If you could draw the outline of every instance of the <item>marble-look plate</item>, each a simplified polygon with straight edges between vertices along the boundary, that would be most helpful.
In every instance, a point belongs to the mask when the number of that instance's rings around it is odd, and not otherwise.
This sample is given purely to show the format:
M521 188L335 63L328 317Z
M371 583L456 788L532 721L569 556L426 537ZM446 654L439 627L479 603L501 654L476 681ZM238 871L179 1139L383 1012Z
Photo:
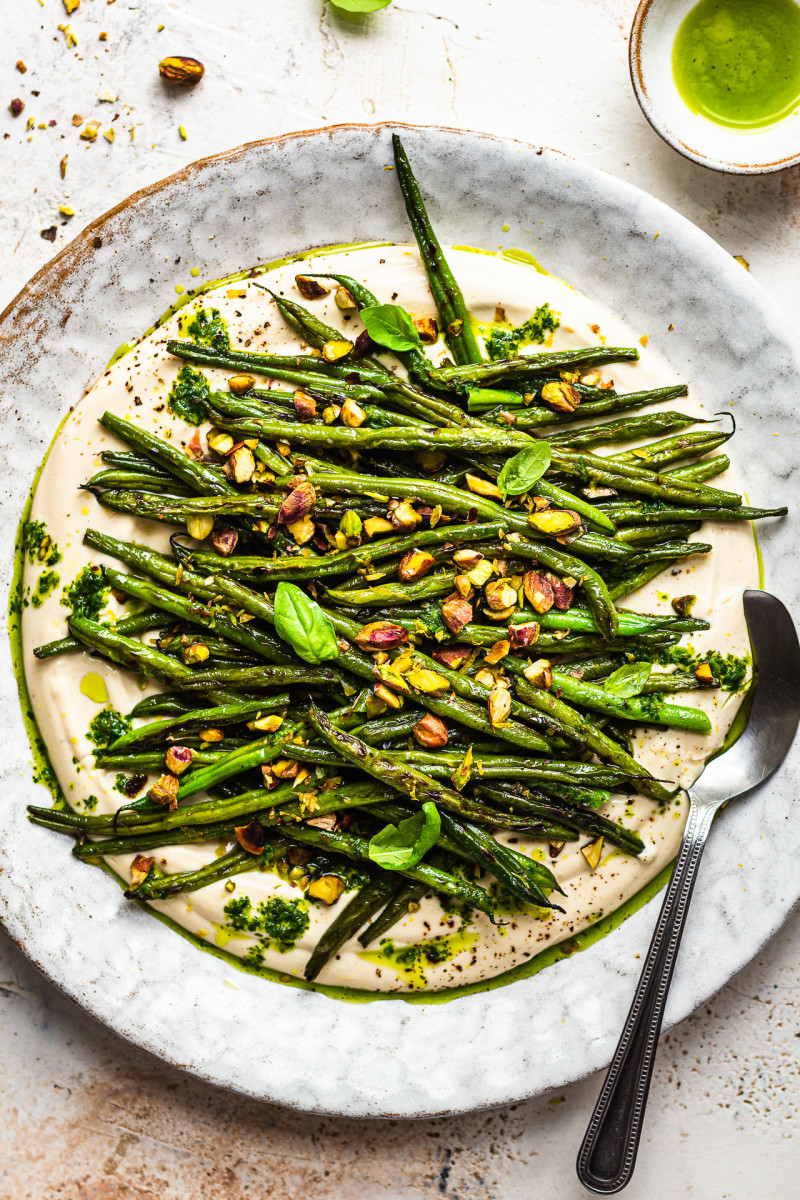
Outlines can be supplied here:
M656 915L655 899L609 936L529 979L441 1004L347 1003L265 982L203 952L126 902L114 881L89 871L68 855L62 838L27 823L23 806L43 796L34 783L6 640L2 639L3 787L0 796L0 914L13 938L56 985L118 1034L202 1078L253 1096L308 1111L363 1116L419 1116L462 1111L512 1102L583 1076L609 1062ZM203 263L207 279L313 245L368 240L409 240L408 226L392 172L388 127L347 126L291 135L250 145L204 160L137 194L89 226L30 282L0 318L0 393L3 405L3 567L10 578L15 527L34 475L61 416L101 371L116 347L143 331L175 298L175 284L188 282L188 264ZM500 243L530 249L548 268L621 314L650 337L676 370L737 415L739 466L759 503L775 505L791 498L800 356L771 301L735 260L689 222L640 190L550 150L442 128L405 128L403 136L443 240L493 249ZM793 816L800 773L800 745L775 778L722 816L709 844L667 1011L667 1025L682 1019L740 970L783 922L800 896L800 823ZM767 587L791 603L799 577L794 519L761 528Z

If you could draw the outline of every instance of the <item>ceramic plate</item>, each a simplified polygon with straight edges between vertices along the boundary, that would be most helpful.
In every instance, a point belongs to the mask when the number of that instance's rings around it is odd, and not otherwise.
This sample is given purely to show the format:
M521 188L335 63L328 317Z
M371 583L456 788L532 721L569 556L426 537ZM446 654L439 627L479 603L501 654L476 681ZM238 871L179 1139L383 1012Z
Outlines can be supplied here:
M71 859L61 838L27 823L24 804L44 799L34 784L7 643L2 639L5 784L0 795L0 911L11 936L55 984L118 1034L206 1080L259 1098L308 1111L363 1116L418 1116L470 1110L519 1100L601 1068L610 1060L656 916L655 899L605 939L526 980L440 1004L348 1003L266 982L201 951L124 900L117 884ZM142 331L175 299L175 283L188 283L188 264L202 263L208 279L307 247L364 240L409 240L408 226L392 172L388 127L345 126L266 140L202 161L135 195L89 227L34 278L0 318L0 381L5 449L2 551L6 578L10 577L15 527L34 475L61 416L104 367L116 348ZM436 192L430 213L444 243L528 248L547 268L630 320L702 394L737 414L739 466L759 503L772 506L790 499L799 355L769 299L735 260L689 222L641 191L552 151L442 128L405 128L403 138L426 193ZM667 1024L681 1020L746 964L783 922L800 895L800 822L792 817L800 774L800 745L777 776L719 820L706 856L667 1011ZM791 602L798 576L793 518L761 527L767 587Z

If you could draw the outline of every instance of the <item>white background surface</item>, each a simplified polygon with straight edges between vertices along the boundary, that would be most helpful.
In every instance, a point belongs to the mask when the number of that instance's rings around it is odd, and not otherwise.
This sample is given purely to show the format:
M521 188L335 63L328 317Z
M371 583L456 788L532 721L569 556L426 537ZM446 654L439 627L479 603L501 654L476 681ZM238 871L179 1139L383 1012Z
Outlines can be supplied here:
M636 4L623 0L403 0L365 20L340 16L321 0L85 1L68 17L60 0L3 0L0 111L0 306L84 224L140 187L194 159L251 139L340 121L388 119L457 125L553 146L644 187L696 222L733 254L743 255L795 325L800 317L798 172L752 180L728 178L689 164L660 142L636 107L627 75L627 31ZM238 1099L189 1080L118 1041L58 995L0 934L0 1013L4 1080L0 1112L0 1199L29 1200L238 1200L245 1197L375 1200L445 1195L457 1200L569 1200L584 1194L575 1180L573 1161L600 1077L511 1109L450 1120L380 1124L300 1117ZM662 1041L637 1175L627 1194L632 1200L785 1200L798 1194L798 1021L800 922L795 917L769 947L711 1003ZM194 55L207 67L202 85L190 92L165 89L156 63L172 53ZM102 122L96 142L81 141L74 115ZM5 107L13 96L25 100L25 113L14 119ZM79 45L69 50L58 23L69 23ZM56 224L56 243L43 240L39 231ZM76 211L70 220L57 213L62 203ZM65 180L58 173L62 155L69 154ZM13 68L18 58L29 66L24 76ZM109 88L115 103L97 99Z

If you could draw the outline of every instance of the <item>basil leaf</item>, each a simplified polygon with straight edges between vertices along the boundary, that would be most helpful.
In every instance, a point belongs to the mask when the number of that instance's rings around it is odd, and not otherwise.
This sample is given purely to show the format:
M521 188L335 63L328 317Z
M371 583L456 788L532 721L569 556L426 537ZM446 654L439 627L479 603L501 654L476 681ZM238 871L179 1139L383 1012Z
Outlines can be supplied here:
M549 443L543 440L539 440L517 454L506 462L497 479L497 484L505 499L509 495L519 495L529 491L548 469L551 459L551 449Z
M339 647L335 632L329 618L299 587L291 583L281 582L277 587L274 604L275 629L280 638L286 641L303 660L311 664L315 664L339 657Z
M370 337L375 343L393 350L408 350L419 348L421 344L419 335L409 314L399 306L390 304L362 308L360 315Z
M419 812L404 820L397 826L389 824L373 836L369 843L368 853L371 861L388 870L401 870L416 865L436 842L440 833L441 821L438 811L432 802L425 802Z
M388 6L392 0L332 0L333 6L341 10L353 13L369 13Z
M648 662L632 662L621 667L610 675L604 682L604 689L615 696L622 698L629 698L639 695L647 682L652 670L652 664Z

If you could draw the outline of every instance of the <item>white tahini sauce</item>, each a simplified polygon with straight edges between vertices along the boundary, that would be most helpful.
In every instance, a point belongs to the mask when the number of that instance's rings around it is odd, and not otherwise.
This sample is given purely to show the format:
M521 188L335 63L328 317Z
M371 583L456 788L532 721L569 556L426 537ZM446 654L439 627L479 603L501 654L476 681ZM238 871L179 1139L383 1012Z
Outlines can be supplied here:
M182 336L178 323L197 308L215 306L228 323L232 346L274 353L296 353L301 347L266 292L250 281L223 286L199 296L105 372L68 417L46 461L33 503L32 520L43 520L65 555L58 568L63 586L88 563L104 561L81 544L88 526L167 551L170 528L107 512L80 485L103 465L99 456L103 450L125 449L96 422L106 408L184 446L195 430L169 417L166 398L182 364L163 349L168 339ZM605 811L639 830L647 848L638 860L607 846L597 871L591 871L580 849L590 838L569 842L552 862L545 846L515 842L550 863L567 895L559 899L566 911L545 920L523 915L496 926L477 912L457 954L446 962L410 969L369 953L367 957L354 939L321 972L319 983L382 991L404 991L421 986L436 989L486 980L520 964L614 910L643 887L675 856L684 823L685 799L662 809L645 797L615 797ZM102 676L111 705L126 713L148 690L136 676L81 651L41 662L32 656L32 647L65 635L67 612L58 587L39 608L27 607L23 621L24 664L34 712L64 794L79 811L96 796L96 813L112 812L126 801L113 787L116 774L95 769L86 730L101 706L81 690L87 674ZM713 553L667 570L623 604L641 611L671 613L670 598L688 593L698 596L692 615L711 621L711 631L684 638L699 652L708 647L739 656L750 650L740 601L743 587L758 585L757 557L750 523L706 524L696 537L714 544ZM562 317L554 349L594 345L639 345L640 333L558 279L498 256L453 249L448 257L476 318L493 322L498 304L516 325L546 300ZM637 732L635 755L656 775L687 786L699 775L704 759L721 745L742 697L722 691L692 692L674 698L705 709L712 723L710 736L649 729ZM434 308L416 249L385 245L315 255L312 270L346 273L367 284L382 303L394 301L416 316L433 315ZM253 903L279 895L291 900L301 894L272 872L236 875L232 894L222 882L153 905L186 929L240 957L254 944L249 934L231 936L222 908L233 897L248 895ZM396 948L459 930L459 918L445 916L435 899L427 899L390 932ZM653 350L643 347L639 363L608 366L601 373L623 392L673 383L674 372ZM263 965L300 977L309 953L344 901L330 909L311 903L309 932L287 953L267 949ZM149 851L168 873L195 869L221 852L216 842ZM257 281L297 299L293 276L304 267L296 262L261 275ZM331 296L313 304L313 311L333 326L344 321ZM694 394L667 406L706 416L705 397ZM123 879L129 878L130 855L108 860ZM225 387L225 373L204 368L214 387ZM39 571L26 563L26 585L35 586ZM714 485L739 488L730 471ZM106 615L120 616L123 610L111 599ZM362 327L356 318L345 325L351 336ZM441 344L430 349L437 362L445 349Z

